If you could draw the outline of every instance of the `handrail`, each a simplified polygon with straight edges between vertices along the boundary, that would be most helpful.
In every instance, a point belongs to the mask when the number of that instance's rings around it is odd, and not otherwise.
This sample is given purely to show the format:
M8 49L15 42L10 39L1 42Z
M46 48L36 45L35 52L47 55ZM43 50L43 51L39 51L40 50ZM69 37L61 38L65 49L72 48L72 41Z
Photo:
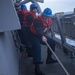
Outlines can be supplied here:
M57 14L55 15L55 17L54 16L52 20L53 20L52 29L53 32L56 32L59 33L60 37L62 38L58 40L57 40L58 38L55 37L55 36L53 36L53 38L57 42L61 44L64 51L64 47L66 48L66 50L69 50L69 52L72 52L75 53L75 48L70 45L69 43L67 43L67 41L66 41L66 35L68 39L70 36L72 39L75 39L74 37L75 37L75 32L74 33L72 33L74 29L75 30L75 26L71 28L71 27L70 27L71 32L68 30L68 27L67 27L69 23L67 23L67 25L64 23L63 19L65 18ZM61 23L61 19L62 19L62 23ZM70 26L73 26L73 25L70 25ZM67 30L69 31L67 32ZM54 35L56 34L54 33ZM65 26L63 27L63 26ZM53 29L55 29L53 30ZM73 15L72 15L73 16ZM75 19L75 18L74 18ZM68 20L67 20L68 21ZM71 21L72 21L72 20ZM74 20L73 20L74 21ZM66 27L66 28L65 27ZM66 29L67 29L67 30ZM71 36L72 36L72 37ZM73 36L74 36L74 37Z

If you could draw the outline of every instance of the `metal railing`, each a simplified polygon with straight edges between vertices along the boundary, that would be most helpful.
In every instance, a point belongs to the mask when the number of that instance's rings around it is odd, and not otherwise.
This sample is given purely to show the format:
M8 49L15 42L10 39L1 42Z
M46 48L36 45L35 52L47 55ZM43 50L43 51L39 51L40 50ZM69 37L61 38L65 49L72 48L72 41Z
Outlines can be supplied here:
M59 42L60 43L58 39L58 38L55 37L55 33L56 34L58 34L59 35L61 39L60 39L62 47L63 47L64 51L69 50L67 51L75 53L75 47L74 47L68 43L67 44L66 38L71 39L75 41L75 14L73 13L74 14L70 14L62 15L57 14L51 19L53 20L52 27L53 34L54 36L53 36L55 41Z

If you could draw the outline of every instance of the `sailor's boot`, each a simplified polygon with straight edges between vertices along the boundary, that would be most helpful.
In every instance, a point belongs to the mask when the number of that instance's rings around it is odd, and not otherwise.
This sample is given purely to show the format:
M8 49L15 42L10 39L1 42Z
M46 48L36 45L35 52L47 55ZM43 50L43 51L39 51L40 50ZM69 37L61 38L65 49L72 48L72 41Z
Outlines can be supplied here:
M40 68L39 64L35 64L35 71L36 75L45 75L40 69Z
M52 56L48 54L47 56L46 63L46 64L57 63L57 60L56 60L51 57Z

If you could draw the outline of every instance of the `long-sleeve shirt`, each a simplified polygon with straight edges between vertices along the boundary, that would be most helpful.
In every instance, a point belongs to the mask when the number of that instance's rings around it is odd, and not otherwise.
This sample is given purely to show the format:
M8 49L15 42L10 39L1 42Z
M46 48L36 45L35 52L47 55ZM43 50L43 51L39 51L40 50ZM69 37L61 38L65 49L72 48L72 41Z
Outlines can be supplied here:
M34 23L33 23L37 33L37 37L38 35L40 38L44 35L43 30L43 24L41 20L36 19L35 21L34 19Z
M29 25L31 25L34 19L33 14L32 16L31 14L27 16L26 19Z

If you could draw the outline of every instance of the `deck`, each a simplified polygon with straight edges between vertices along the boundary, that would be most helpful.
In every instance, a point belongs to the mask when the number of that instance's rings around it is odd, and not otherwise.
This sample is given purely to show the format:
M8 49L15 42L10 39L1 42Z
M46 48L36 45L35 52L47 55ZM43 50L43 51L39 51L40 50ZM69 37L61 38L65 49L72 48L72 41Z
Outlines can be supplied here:
M47 52L47 48L44 44L44 46L42 46L42 59L44 63L41 65L41 69L45 74L46 75L67 75L62 68L59 63L49 64L47 64L45 63L46 59ZM34 58L30 57L27 57L27 53L25 51L21 53L20 56L20 75L36 75L34 71L34 64L32 63L32 59ZM55 52L58 57L62 63L69 73L71 75L75 75L75 65L74 61L75 63L75 58L70 58L69 56L65 55L61 47L57 46L56 49L56 51ZM54 54L53 57L55 60Z

